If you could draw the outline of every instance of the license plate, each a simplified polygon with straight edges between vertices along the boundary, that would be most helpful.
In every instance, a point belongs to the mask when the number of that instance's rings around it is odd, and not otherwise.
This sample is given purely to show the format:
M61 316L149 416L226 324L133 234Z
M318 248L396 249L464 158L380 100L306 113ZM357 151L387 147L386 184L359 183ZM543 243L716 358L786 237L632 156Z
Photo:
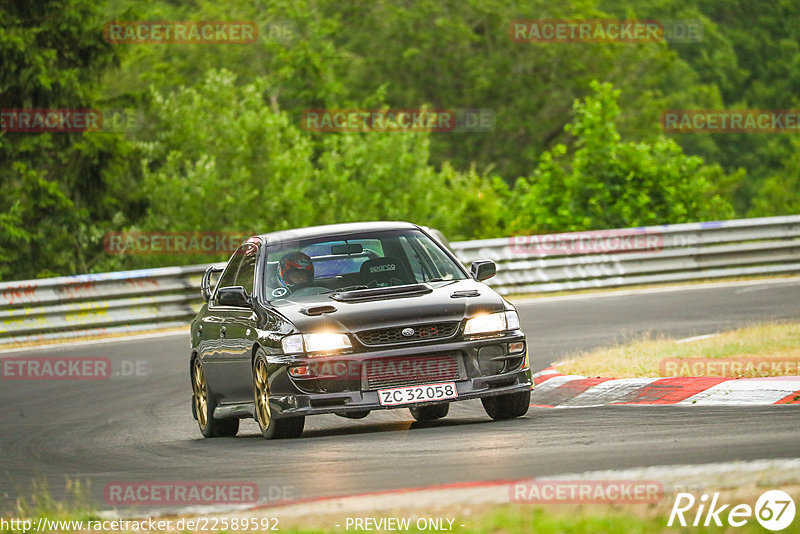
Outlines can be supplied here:
M421 402L455 398L457 397L457 390L454 382L442 383L416 386L412 386L378 390L379 401L382 406L393 406Z

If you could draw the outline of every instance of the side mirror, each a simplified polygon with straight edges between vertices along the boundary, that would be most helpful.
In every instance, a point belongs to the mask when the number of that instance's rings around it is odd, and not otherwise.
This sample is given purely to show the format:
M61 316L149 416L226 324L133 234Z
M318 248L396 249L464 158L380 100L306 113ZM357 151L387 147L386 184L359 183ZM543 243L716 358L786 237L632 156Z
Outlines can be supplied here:
M482 281L493 277L496 273L496 265L494 261L490 260L476 260L471 264L470 273L473 278L478 281Z
M225 306L243 307L247 308L252 307L249 297L242 286L231 286L218 289L216 305Z
M202 277L200 287L200 291L204 302L208 302L211 296L212 288L211 277L215 274L222 272L223 268L221 267L216 267L212 265L207 268Z

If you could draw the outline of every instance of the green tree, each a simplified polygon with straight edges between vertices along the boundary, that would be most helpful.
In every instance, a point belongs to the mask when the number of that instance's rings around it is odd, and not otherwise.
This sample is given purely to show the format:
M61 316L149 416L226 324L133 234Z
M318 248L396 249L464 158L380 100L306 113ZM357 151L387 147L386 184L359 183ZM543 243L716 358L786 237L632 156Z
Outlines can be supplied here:
M429 133L375 132L317 135L301 130L286 112L274 109L266 96L272 87L264 78L241 86L232 72L211 70L200 84L166 93L154 92L151 99L152 115L159 120L151 125L150 141L140 143L144 192L148 198L147 215L126 228L132 231L225 231L241 233L261 233L309 225L368 220L408 220L440 229L451 239L494 236L502 232L501 204L489 181L472 170L463 173L446 164L439 171L429 164ZM217 258L153 256L126 259L126 266L202 262L226 257L223 252Z
M694 0L690 2L679 0L624 0L620 1L603 1L603 7L618 16L630 13L639 18L663 20L681 20L703 25L700 41L670 44L670 48L689 65L701 85L718 90L720 101L711 107L697 102L675 102L672 108L726 109L792 109L800 105L800 42L797 38L800 27L800 4L791 0L778 0L771 2L755 2L744 0ZM789 155L792 134L784 135L751 133L745 134L711 134L693 133L674 136L686 153L703 156L705 160L718 162L727 173L744 168L747 173L728 195L740 215L746 213L761 187L774 187L766 184ZM765 205L756 212L763 213Z
M120 173L121 161L131 154L119 134L94 132L78 133L22 133L2 132L0 136L0 253L0 278L16 278L87 272L102 255L102 235L122 214L135 212L135 189L130 186L131 173ZM88 0L15 0L0 4L0 64L0 108L94 108L100 101L98 82L104 72L118 65L118 56L102 38L102 19L98 16L96 4Z
M767 178L753 201L753 206L748 215L756 217L779 215L795 215L800 214L800 141L796 137L791 140L791 153L783 162L781 167L771 176Z
M574 104L574 118L566 129L574 138L574 151L570 152L561 144L544 153L536 170L529 178L521 178L514 187L515 203L510 215L509 230L516 232L568 231L639 226L727 218L732 215L732 207L716 192L719 184L728 179L717 165L707 167L699 157L685 155L674 141L662 137L651 143L622 142L615 124L620 111L617 102L619 91L595 81L591 85L594 94Z

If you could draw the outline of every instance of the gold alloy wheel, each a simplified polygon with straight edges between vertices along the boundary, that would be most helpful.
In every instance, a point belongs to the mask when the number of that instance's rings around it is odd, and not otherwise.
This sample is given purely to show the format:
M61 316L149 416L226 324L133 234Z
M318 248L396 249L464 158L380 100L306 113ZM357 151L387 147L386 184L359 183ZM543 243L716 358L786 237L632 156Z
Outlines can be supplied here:
M271 411L269 405L269 391L267 364L262 358L258 358L256 362L254 371L255 393L255 409L258 422L263 430L269 427L271 419Z
M193 388L197 418L200 428L206 428L208 421L208 389L205 379L205 375L202 363L197 359L194 364L193 383Z

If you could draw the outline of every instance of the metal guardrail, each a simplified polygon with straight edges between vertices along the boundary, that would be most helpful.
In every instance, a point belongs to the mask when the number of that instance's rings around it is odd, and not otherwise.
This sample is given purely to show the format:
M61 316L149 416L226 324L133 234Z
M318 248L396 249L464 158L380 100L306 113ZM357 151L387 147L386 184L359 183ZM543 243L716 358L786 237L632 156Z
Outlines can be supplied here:
M0 283L0 343L53 339L178 326L185 326L195 314L201 301L199 291L200 279L207 265L161 268Z
M607 253L599 250L584 254L544 251L545 236L528 236L451 243L452 250L466 264L477 259L493 259L498 265L498 275L490 281L501 295L546 292L744 276L778 274L800 272L800 216L766 218L656 226L595 232L582 232L556 235L564 242L579 242L582 237L607 239L639 237L646 244L655 244L653 248L631 249L623 252Z
M450 243L451 250L467 265L476 259L491 259L497 262L498 274L488 281L501 295L547 292L742 276L800 273L800 216L766 218L683 224L539 236L526 236ZM199 284L205 265L107 273L0 283L0 343L51 339L186 325L200 305ZM621 249L613 254L609 249Z

